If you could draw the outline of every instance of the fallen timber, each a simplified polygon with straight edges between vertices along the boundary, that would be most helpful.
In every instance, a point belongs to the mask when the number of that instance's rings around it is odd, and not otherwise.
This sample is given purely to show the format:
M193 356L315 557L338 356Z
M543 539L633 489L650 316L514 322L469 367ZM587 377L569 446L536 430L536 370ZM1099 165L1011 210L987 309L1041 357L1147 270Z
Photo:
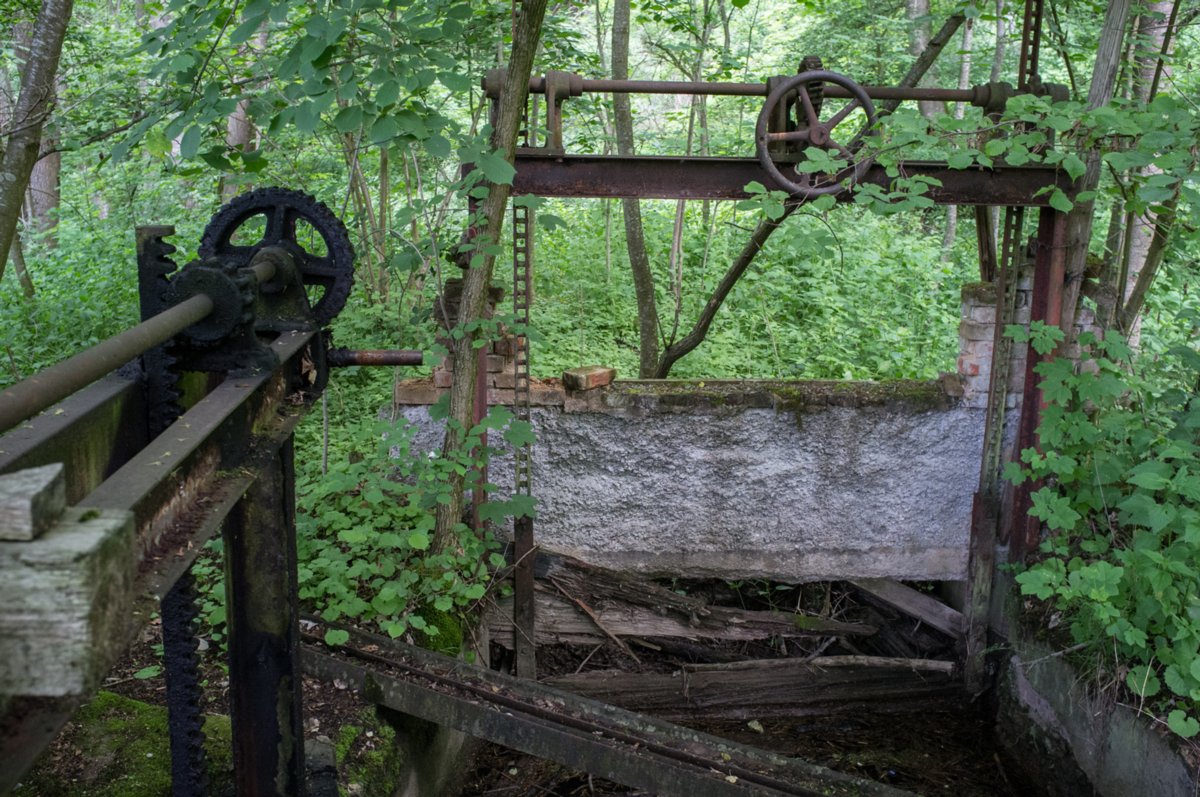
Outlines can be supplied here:
M315 630L301 647L305 672L326 680L343 679L375 703L535 756L548 759L624 785L669 797L722 797L802 795L900 795L908 793L829 770L803 761L747 747L578 696L528 680L520 679L395 641L341 626L350 636L346 647L331 650L320 643Z
M555 643L586 644L606 638L618 641L622 639L673 638L747 641L771 638L868 636L877 632L875 626L783 611L752 611L712 605L697 597L679 594L638 575L599 567L574 558L540 553L536 563L536 641L538 645ZM511 649L513 644L512 598L504 598L489 614L487 620L491 640Z
M701 718L746 720L785 716L794 717L857 713L905 713L964 709L966 696L952 662L863 656L825 656L812 659L775 659L714 664L685 665L673 673L631 673L607 670L548 678L545 683L588 698L603 699L625 709L668 720L685 722Z

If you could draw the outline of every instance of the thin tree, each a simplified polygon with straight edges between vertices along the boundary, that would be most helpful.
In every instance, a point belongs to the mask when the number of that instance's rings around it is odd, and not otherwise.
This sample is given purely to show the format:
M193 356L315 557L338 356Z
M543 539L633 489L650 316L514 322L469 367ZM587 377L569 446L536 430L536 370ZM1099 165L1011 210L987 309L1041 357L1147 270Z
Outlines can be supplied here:
M496 247L500 237L511 188L510 184L488 183L488 194L483 203L479 228L471 241L480 255L465 273L458 322L466 333L456 342L452 353L454 380L450 389L449 414L442 451L456 451L464 444L466 431L473 422L476 382L478 378L475 341L483 333L469 329L471 322L485 317L487 295L494 268ZM514 28L513 44L490 145L510 164L514 163L518 135L527 101L529 80L546 10L547 0L527 0L522 3ZM455 526L460 522L464 506L465 474L453 473L450 478L449 502L437 506L433 551L441 551L453 546Z
M0 162L0 278L8 260L16 233L19 217L34 165L39 157L43 126L52 108L56 74L67 27L73 8L73 0L44 0L34 23L28 57L2 158Z

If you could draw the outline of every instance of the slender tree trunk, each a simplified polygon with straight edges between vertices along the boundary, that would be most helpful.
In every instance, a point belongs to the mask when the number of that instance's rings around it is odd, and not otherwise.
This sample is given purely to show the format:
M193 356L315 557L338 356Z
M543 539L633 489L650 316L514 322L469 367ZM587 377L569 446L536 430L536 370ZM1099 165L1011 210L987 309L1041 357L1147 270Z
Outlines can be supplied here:
M460 449L473 422L477 373L477 351L474 344L483 332L469 329L468 324L484 317L487 297L495 262L495 248L499 241L512 186L488 183L489 191L481 212L481 225L472 240L481 256L476 264L465 271L458 323L465 333L455 344L453 354L454 380L450 389L450 405L442 451L450 452ZM491 143L510 164L514 162L517 139L528 95L528 85L548 0L526 0L521 6L514 30L513 45ZM453 473L450 478L448 503L437 505L433 552L443 551L454 545L454 529L463 515L465 474Z
M257 131L248 113L249 99L243 98L237 105L226 121L226 146L230 151L249 152L255 148L256 144ZM234 181L229 181L222 178L220 188L220 197L222 202L228 202L250 186Z
M963 25L962 52L960 59L960 66L958 88L964 90L970 87L970 78L972 59L971 49L974 19L967 19ZM943 241L943 261L950 261L957 231L958 205L949 205L946 210L946 220ZM954 104L953 115L955 119L963 119L965 112L965 104L960 102Z
M1067 281L1063 293L1061 305L1061 318L1066 338L1063 346L1074 342L1074 324L1092 229L1094 202L1076 202L1068 217L1067 223L1065 267ZM1112 99L1132 0L1111 0L1108 5L1102 29L1086 107L1093 109L1106 104ZM1099 180L1101 163L1099 153L1095 148L1083 153L1085 172L1079 183L1080 191L1094 190Z
M646 248L639 199L623 199L622 204L627 248L638 307L639 355L639 377L649 378L658 366L659 348L659 325L654 283ZM615 80L629 79L630 0L615 0L612 33L612 75ZM625 157L634 153L632 114L629 94L619 93L613 96L614 116L618 154Z
M20 95L14 108L12 132L7 141L0 167L0 277L9 258L25 193L40 150L42 127L52 107L55 77L68 22L72 11L73 0L44 0L34 25L29 56L22 79Z
M911 56L918 57L928 48L931 31L929 12L929 0L906 0L906 9L909 22L909 51ZM923 101L918 102L919 112L926 118L931 120L944 111L940 102L933 101ZM927 81L923 80L919 85L924 85Z

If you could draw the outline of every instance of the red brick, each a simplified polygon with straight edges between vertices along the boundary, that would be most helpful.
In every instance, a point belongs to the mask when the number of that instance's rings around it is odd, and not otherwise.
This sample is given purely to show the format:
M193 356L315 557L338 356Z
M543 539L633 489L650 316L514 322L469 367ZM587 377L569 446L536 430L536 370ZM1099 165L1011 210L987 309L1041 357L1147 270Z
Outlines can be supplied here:
M569 390L589 390L607 385L612 382L616 375L615 369L601 366L588 366L568 370L563 373L562 380L565 387Z

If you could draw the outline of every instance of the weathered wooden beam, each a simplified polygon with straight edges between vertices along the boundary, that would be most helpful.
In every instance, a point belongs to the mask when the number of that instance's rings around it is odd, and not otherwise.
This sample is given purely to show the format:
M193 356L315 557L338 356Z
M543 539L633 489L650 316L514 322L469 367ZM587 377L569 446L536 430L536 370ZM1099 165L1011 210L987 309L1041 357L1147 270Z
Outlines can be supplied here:
M94 510L75 507L68 510L50 531L33 541L0 542L0 694L51 697L88 695L124 648L124 627L133 601L134 555L133 519L130 512L114 510Z
M0 540L27 541L35 539L48 531L66 507L66 494L62 463L55 463L0 476Z
M851 656L813 659L778 659L716 664L689 665L673 673L631 673L611 670L548 678L545 683L589 698L607 700L623 708L674 721L704 718L750 719L777 716L808 716L852 713L861 711L902 713L958 708L966 696L953 673L954 662Z
M827 636L865 636L875 633L875 627L865 624L841 622L791 613L741 610L724 607L708 607L708 613L687 619L676 615L665 615L649 607L610 598L593 601L591 617L562 596L539 591L536 596L537 610L537 644L592 644L610 637L665 637L745 641L776 637ZM508 648L513 645L513 629L511 615L511 598L500 600L486 620L492 640ZM593 600L590 596L580 600Z
M898 582L887 579L858 579L850 582L858 589L948 635L957 638L962 636L964 627L963 618L961 613L930 596Z
M373 635L349 629L351 647L375 652L366 655L373 663L332 656L318 647L304 645L304 669L319 678L345 680L376 703L539 757L546 758L628 786L668 797L727 797L779 795L894 795L905 794L885 785L845 775L799 760L752 748L553 689L536 682L519 679Z

